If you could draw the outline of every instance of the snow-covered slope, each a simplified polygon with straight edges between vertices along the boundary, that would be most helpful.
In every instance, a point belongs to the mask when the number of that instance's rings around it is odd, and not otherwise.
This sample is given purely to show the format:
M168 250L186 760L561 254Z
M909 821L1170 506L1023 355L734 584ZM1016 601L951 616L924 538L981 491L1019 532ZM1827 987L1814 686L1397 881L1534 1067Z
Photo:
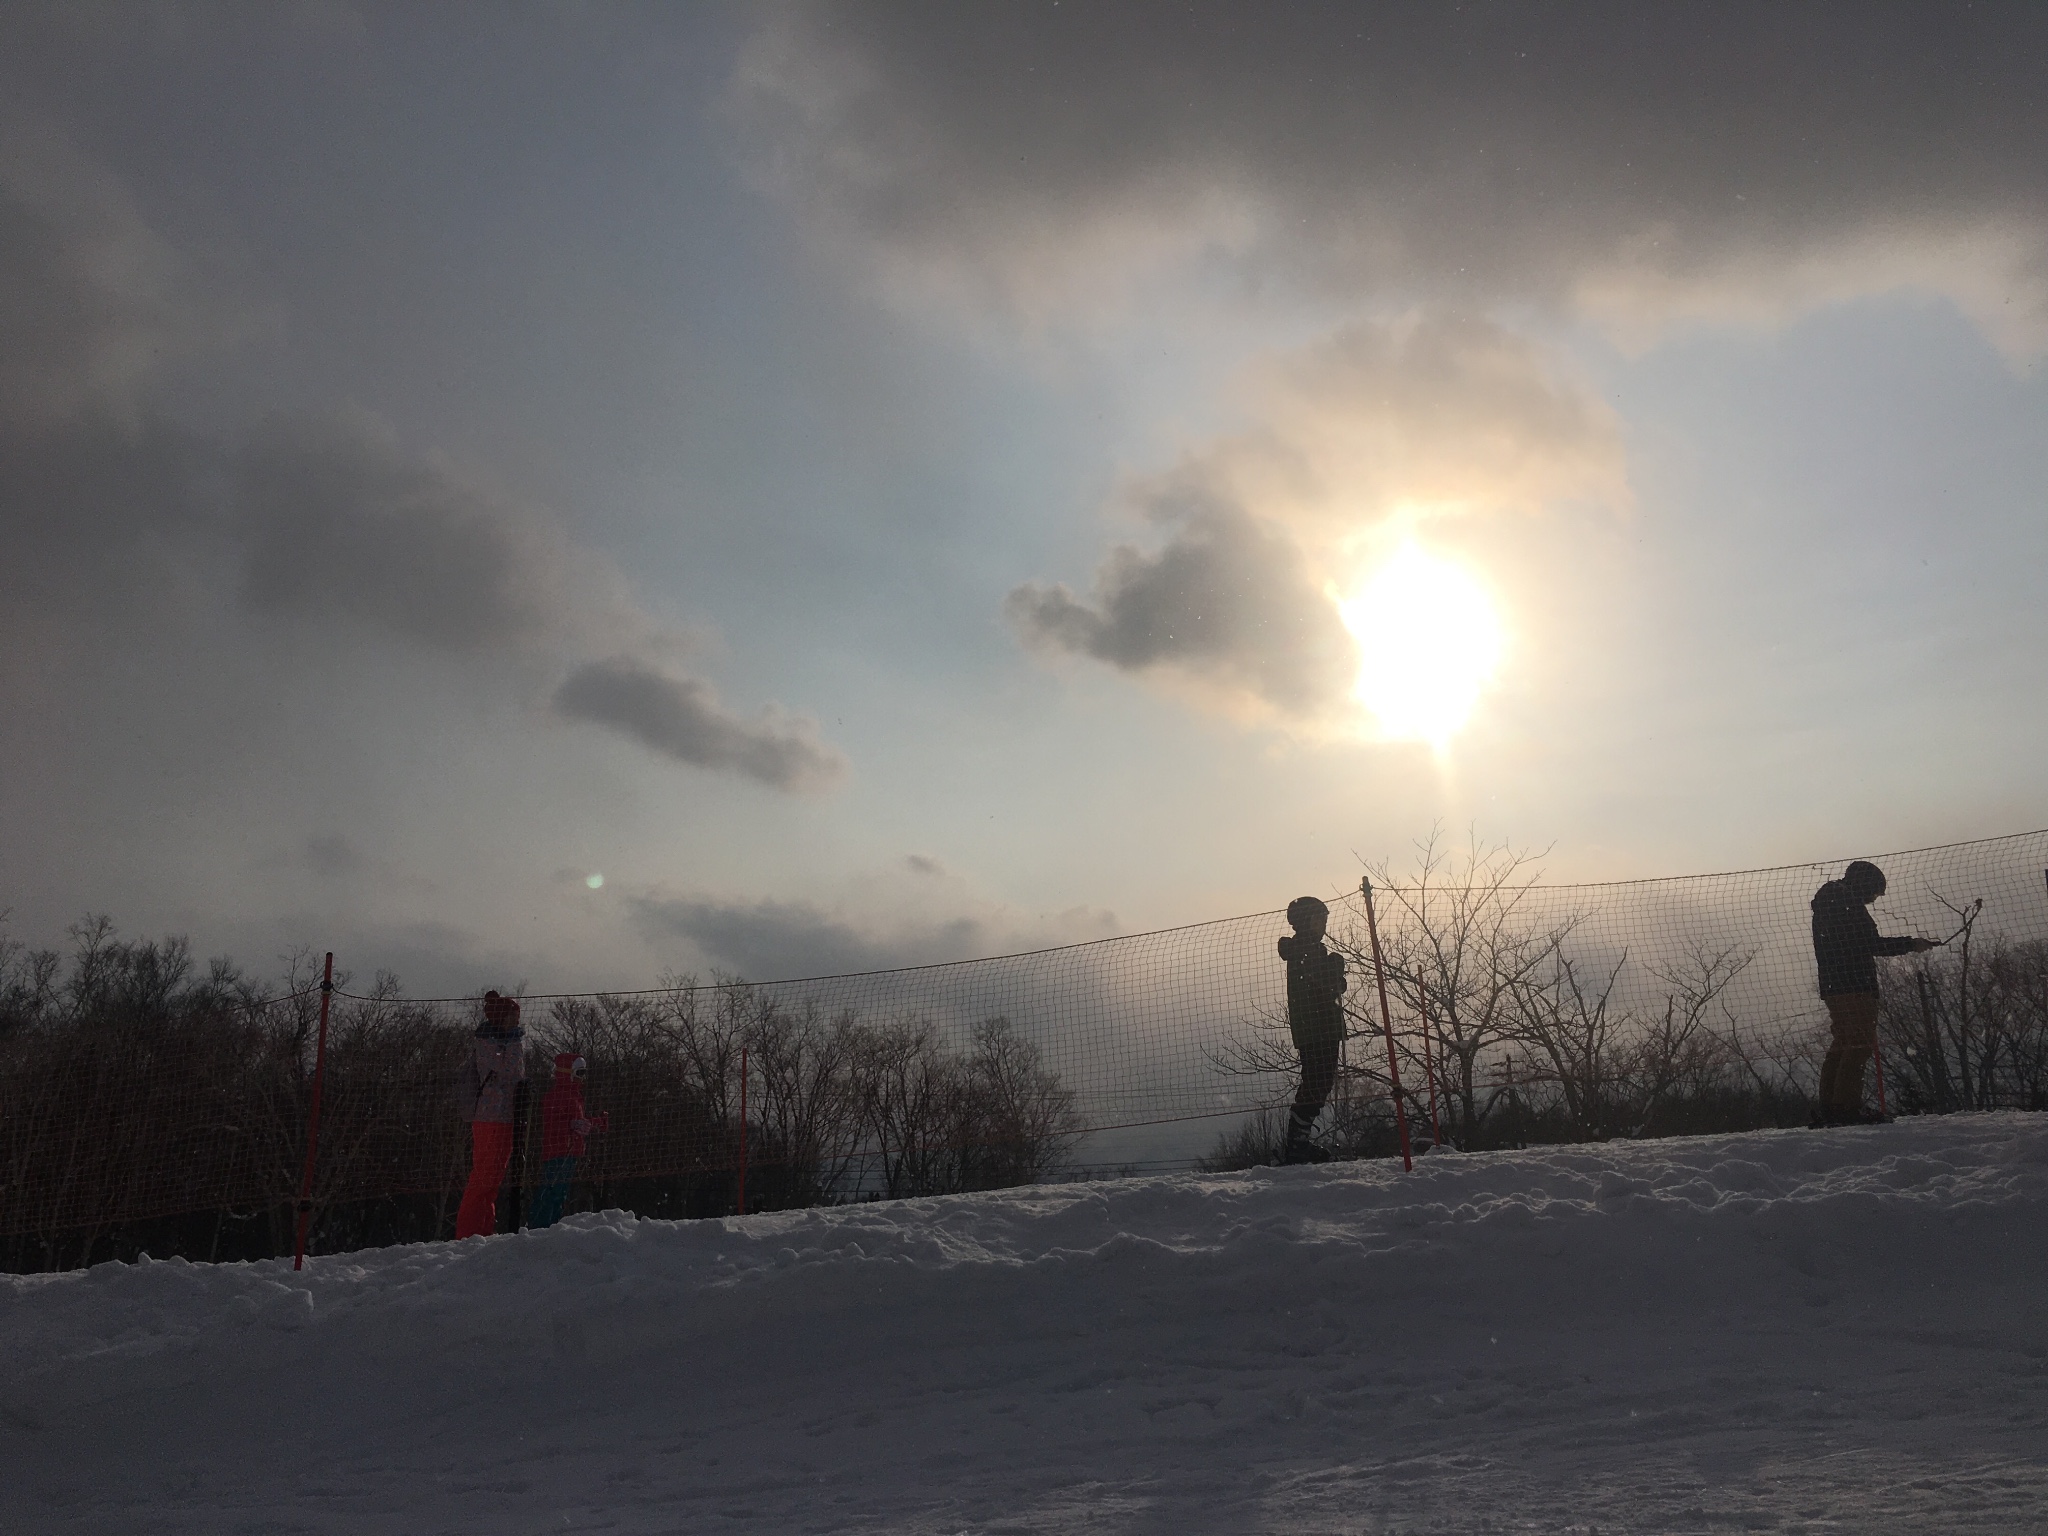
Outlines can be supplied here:
M1004 1532L1939 1531L2048 1531L2048 1116L1974 1116L1835 1132L1765 1134L1423 1161L1158 1178L682 1225L582 1216L552 1231L276 1266L110 1265L81 1274L0 1281L0 1528L12 1532L1000 1531Z

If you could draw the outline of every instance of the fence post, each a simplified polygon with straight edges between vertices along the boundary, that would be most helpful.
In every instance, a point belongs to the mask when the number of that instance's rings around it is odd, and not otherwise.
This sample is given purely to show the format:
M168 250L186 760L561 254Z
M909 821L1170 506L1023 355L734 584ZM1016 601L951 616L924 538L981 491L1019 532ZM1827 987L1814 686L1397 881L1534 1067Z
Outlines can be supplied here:
M1377 931L1370 877L1361 877L1361 890L1365 903L1377 982L1379 1000L1388 1052L1391 1088L1405 1171L1412 1171L1412 1153L1405 1108L1402 1102L1398 1065L1385 980L1385 969Z
M747 1125L748 1051L743 1045L741 1066L739 1155L737 1183L737 1214L742 1216L746 1213Z
M333 952L325 954L316 1049L316 1061L308 1124L306 1156L296 1211L297 1217L294 1271L302 1270L313 1204L311 1193L316 1164L324 1071L324 1060L332 990Z

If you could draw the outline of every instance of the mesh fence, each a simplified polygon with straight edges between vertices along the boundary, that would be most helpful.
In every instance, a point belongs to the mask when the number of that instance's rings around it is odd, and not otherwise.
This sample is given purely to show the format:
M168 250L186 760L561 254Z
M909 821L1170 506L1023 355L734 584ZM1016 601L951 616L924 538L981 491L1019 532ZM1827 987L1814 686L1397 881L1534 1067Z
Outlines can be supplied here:
M598 1123L569 1170L568 1206L677 1217L977 1189L1117 1172L1270 1161L1300 1072L1276 942L1289 926L1274 912L996 959L773 983L680 981L652 991L521 997L527 1084L500 1222L518 1222L537 1185L564 1177L546 1100L557 1052L584 1058L580 1114ZM1330 901L1329 948L1345 959L1347 1041L1317 1139L1334 1156L1396 1150L1394 1068L1414 1140L1467 1148L1805 1123L1828 1024L1816 987L1808 901L1842 863L1595 885L1545 885L1510 851L1429 847L1406 869L1369 871L1387 1004L1384 1017L1363 896ZM0 1258L12 1269L56 1268L143 1250L212 1259L289 1251L314 1086L321 992L304 981L264 998L223 969L197 979L178 945L119 944L99 929L72 958L13 951L0 986ZM1895 1113L2048 1107L2048 831L1878 857L1890 884L1872 909L1882 931L1943 941L1932 952L1880 961L1883 1092ZM310 1210L314 1252L449 1235L470 1169L472 1141L455 1093L481 1019L482 998L416 999L341 984L331 996Z

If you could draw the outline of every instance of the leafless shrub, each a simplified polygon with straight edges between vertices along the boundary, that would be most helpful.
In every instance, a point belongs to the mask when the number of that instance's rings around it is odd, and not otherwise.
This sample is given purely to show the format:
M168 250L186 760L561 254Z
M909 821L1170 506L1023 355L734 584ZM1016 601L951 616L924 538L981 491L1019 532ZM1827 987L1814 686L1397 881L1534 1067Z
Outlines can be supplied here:
M1892 1099L1907 1113L1999 1108L2048 1109L2048 942L1994 936L1986 943L1975 933L1984 902L1938 898L1960 925L1943 951L1894 964L1891 984L1883 994L1878 1031Z

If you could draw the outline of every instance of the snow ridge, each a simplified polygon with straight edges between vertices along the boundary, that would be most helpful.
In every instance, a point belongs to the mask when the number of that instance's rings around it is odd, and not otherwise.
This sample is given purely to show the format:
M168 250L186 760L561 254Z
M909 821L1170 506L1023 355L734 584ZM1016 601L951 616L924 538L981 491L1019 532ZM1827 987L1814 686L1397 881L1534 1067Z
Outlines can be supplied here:
M2048 1337L2038 1276L2048 1272L2048 1116L1972 1115L1823 1133L1783 1132L1423 1159L1405 1176L1396 1162L1147 1178L681 1224L591 1214L544 1231L279 1264L146 1263L0 1281L0 1516L9 1530L213 1530L253 1509L279 1530L698 1530L1244 1530L1715 1529L1746 1521L1794 1529L2011 1530L2048 1510Z

